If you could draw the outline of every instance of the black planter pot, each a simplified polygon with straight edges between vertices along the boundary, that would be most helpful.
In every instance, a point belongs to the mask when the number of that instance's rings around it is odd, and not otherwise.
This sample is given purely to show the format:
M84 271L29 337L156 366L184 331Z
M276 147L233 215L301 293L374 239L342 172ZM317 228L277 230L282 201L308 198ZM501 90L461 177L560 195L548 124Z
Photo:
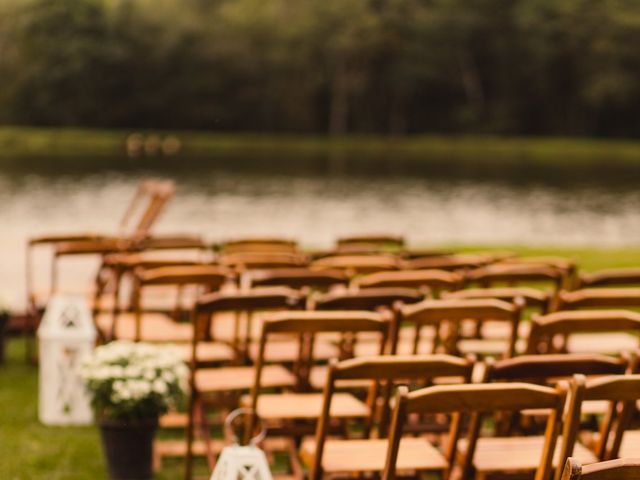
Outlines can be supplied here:
M132 422L110 419L100 419L99 424L101 432L103 447L107 463L109 480L152 480L152 458L153 440L158 423L157 419Z

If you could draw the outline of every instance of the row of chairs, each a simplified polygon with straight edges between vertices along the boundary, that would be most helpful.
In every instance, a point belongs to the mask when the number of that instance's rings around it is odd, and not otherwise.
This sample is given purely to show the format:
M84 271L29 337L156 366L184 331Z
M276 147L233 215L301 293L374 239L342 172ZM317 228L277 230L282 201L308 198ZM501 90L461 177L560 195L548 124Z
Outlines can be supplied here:
M211 369L204 374L195 361L192 365L194 373L194 392L208 392L217 394L246 391L252 384L255 392L260 386L305 389L309 387L321 388L326 378L326 370L316 366L317 360L346 355L352 355L358 351L358 336L378 333L378 343L365 354L393 352L393 346L389 351L385 345L386 339L391 338L399 325L408 323L414 313L418 322L440 321L444 318L451 318L455 308L462 308L459 319L477 318L478 304L473 305L473 310L465 310L459 302L427 300L413 305L399 306L396 315L388 318L388 331L382 333L380 324L385 315L368 312L312 311L286 312L278 315L289 316L287 325L291 326L292 314L301 323L291 330L286 330L279 324L273 333L269 322L263 323L263 332L257 354L252 356L255 367L247 366ZM209 321L212 314L229 307L229 295L213 294L199 299L196 318L202 316ZM324 357L313 358L313 352L323 340L322 336L330 333L353 334L348 345L330 351L331 342L325 342ZM282 356L282 338L277 338L276 347L270 352L280 352L269 358L268 352L272 335L281 336L289 333L290 337L302 336L304 332L307 336L305 344L301 337L296 345L289 344L288 355ZM589 331L587 324L591 323L597 331L609 328L610 318L595 318L592 312L583 312L588 315L581 320L583 330ZM269 418L279 405L284 405L280 400L267 402L262 408L259 404L253 405L261 416ZM255 310L264 310L270 307L296 304L296 299L291 297L278 303L253 305ZM489 318L496 318L496 300L485 301L483 305L494 309ZM324 331L317 327L325 321L329 323L330 331ZM566 326L566 334L575 333L570 320ZM211 331L210 326L196 328L204 332ZM348 323L355 320L361 321L356 328ZM339 344L344 337L333 337L333 341ZM552 333L565 333L554 326ZM374 342L370 336L365 343L371 346ZM264 365L265 385L261 383ZM251 382L259 378L258 386ZM311 331L296 330L310 327ZM564 312L574 316L578 312ZM377 323L371 321L378 314ZM512 315L515 308L508 308ZM292 365L289 370L283 364ZM255 291L251 294L259 299ZM243 301L244 309L248 305ZM633 312L624 312L630 316ZM447 308L443 314L442 307Z
M550 478L551 461L561 424L563 429L563 442L555 466L561 465L573 451L579 425L581 401L624 401L626 408L635 408L635 401L640 399L640 375L622 375L636 370L635 361L594 355L544 355L524 356L483 365L479 375L481 384L467 385L473 377L474 361L446 355L393 355L356 358L339 363L332 361L325 375L323 395L300 386L306 384L307 366L298 364L287 370L283 365L266 365L263 360L269 336L286 334L299 335L301 345L323 334L336 333L377 333L383 343L392 323L380 315L364 312L281 312L265 318L256 367L235 367L233 378L237 381L243 369L253 381L250 396L240 400L242 404L249 407L265 422L270 433L300 439L309 434L318 418L315 439L302 441L299 454L309 470L310 478L321 478L322 474L385 471L386 478L393 478L392 467L398 462L402 470L439 471L448 478L458 457L465 458L458 463L464 478L470 478L472 470L478 479L487 474L502 471L538 471L536 478ZM446 455L441 455L422 437L406 440L404 450L399 439L408 413L481 413L524 409L545 409L548 423L546 436L506 440L501 437L478 440L481 423L477 415L465 424L458 415L449 424L448 446L443 446ZM206 419L204 414L195 415L197 409L202 407L206 395L230 393L230 384L222 385L229 372L219 368L200 368L194 362L188 444L192 445L195 418ZM583 461L593 462L599 457L615 457L620 449L622 434L629 424L631 410L618 411L617 404L610 409L601 429L601 446L596 454L581 446L577 451ZM330 419L364 419L363 437L358 440L327 439L328 432L335 427ZM586 382L577 376L571 389L545 388L517 382L545 383L577 373L609 377ZM394 413L389 427L390 394L396 383L425 385L438 384L438 378L447 383L410 393L403 391L396 397ZM368 389L365 403L351 392L363 386L362 379ZM612 448L607 450L609 434L615 431ZM466 440L458 442L462 430L468 433ZM540 416L540 410L533 410L529 416ZM208 451L209 458L212 465L214 452ZM192 461L189 448L187 466ZM616 413L619 422L612 427ZM378 436L369 439L374 429ZM208 425L204 420L202 426L207 431ZM570 401L564 403L568 391ZM384 440L388 428L388 440Z
M607 329L622 331L636 331L636 314L622 309L640 306L640 296L636 288L587 289L560 293L557 304L561 310L549 314L535 316L532 323L523 322L522 308L538 306L540 313L548 310L540 300L543 293L528 287L491 289L487 290L467 289L442 292L439 299L432 299L424 305L425 298L430 298L430 292L404 286L363 287L358 289L344 289L327 293L316 291L310 292L310 285L317 288L332 286L328 281L335 277L305 271L273 276L262 276L271 280L257 287L239 288L231 271L215 266L190 265L145 269L137 269L130 304L120 309L112 300L110 307L97 316L100 329L106 338L126 338L134 340L177 340L190 338L190 329L163 316L165 321L160 323L165 329L155 327L158 322L142 321L155 313L170 313L175 320L191 308L193 299L185 299L176 294L189 287L199 287L209 291L223 291L227 295L236 295L240 304L244 292L293 286L302 288L297 295L302 296L298 308L326 310L372 310L382 307L390 308L394 303L418 304L417 310L429 308L432 312L430 322L424 321L414 338L417 342L420 331L428 330L434 350L440 347L440 332L444 319L449 326L458 323L470 331L468 319L475 319L477 324L476 341L466 341L467 349L495 346L486 353L501 353L512 357L518 347L518 337L530 338L529 345L521 351L559 350L557 346L543 339L554 329L559 330L556 335L580 331L583 323L586 330ZM438 286L447 281L442 272L428 271L422 280ZM152 298L146 297L147 291L158 287L162 289L155 305ZM167 294L167 286L176 289L174 297ZM411 306L403 310L405 318L411 315ZM239 305L238 311L257 309ZM96 315L102 310L97 296ZM379 279L381 274L361 277L362 281L374 276ZM143 332L148 322L151 335ZM407 353L409 346L403 345L400 350ZM624 345L630 346L630 337L626 337ZM581 311L598 307L598 312ZM454 344L450 344L448 351L455 352ZM456 335L449 335L450 339L457 341ZM384 278L391 282L388 272ZM588 345L582 349L595 348Z

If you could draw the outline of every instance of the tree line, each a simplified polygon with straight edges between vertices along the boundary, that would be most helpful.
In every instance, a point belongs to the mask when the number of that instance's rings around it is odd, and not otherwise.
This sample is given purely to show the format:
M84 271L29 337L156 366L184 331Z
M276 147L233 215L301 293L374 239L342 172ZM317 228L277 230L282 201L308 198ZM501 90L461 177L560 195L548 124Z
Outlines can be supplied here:
M514 135L550 135L632 137L640 135L640 0L0 0L0 123L23 125L187 129L226 131L326 133L484 133Z

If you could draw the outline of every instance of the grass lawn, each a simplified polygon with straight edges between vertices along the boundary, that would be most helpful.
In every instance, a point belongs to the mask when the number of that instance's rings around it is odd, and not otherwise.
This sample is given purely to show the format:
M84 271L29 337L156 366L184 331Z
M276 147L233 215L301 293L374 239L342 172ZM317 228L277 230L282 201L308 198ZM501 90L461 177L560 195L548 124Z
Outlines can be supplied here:
M8 357L5 365L0 366L0 480L26 479L73 480L106 478L98 430L93 427L76 428L62 427L45 427L37 421L38 373L36 367L24 364L23 342L15 338L8 343ZM634 249L601 250L589 249L559 249L507 248L526 255L561 255L576 258L585 270L593 270L607 267L640 266L640 248ZM165 462L165 469L156 477L160 479L181 478L183 465L179 462ZM479 248L465 247L464 250L479 250Z
M219 155L230 157L247 155L282 156L298 159L336 154L355 155L363 158L376 157L393 157L414 158L427 162L430 158L473 161L492 161L499 162L530 161L539 164L552 164L557 162L583 164L607 162L637 163L640 153L640 141L549 137L509 137L466 135L451 136L437 135L419 135L400 137L354 135L336 138L324 136L202 132L183 131L179 132L156 132L162 136L175 135L180 141L185 155L208 157ZM125 140L132 130L115 130L68 128L44 128L0 126L0 164L26 157L33 160L39 157L59 157L78 158L85 162L92 162L98 157L125 157Z

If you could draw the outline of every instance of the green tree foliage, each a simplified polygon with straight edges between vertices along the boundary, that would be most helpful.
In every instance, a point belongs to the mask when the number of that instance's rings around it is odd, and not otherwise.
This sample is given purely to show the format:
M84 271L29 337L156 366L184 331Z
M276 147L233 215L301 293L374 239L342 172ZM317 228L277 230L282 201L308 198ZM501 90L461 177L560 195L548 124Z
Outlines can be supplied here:
M637 0L114 0L0 0L0 122L7 124L204 129L235 131L353 133L475 132L480 133L609 136L639 136L640 70L640 4Z

